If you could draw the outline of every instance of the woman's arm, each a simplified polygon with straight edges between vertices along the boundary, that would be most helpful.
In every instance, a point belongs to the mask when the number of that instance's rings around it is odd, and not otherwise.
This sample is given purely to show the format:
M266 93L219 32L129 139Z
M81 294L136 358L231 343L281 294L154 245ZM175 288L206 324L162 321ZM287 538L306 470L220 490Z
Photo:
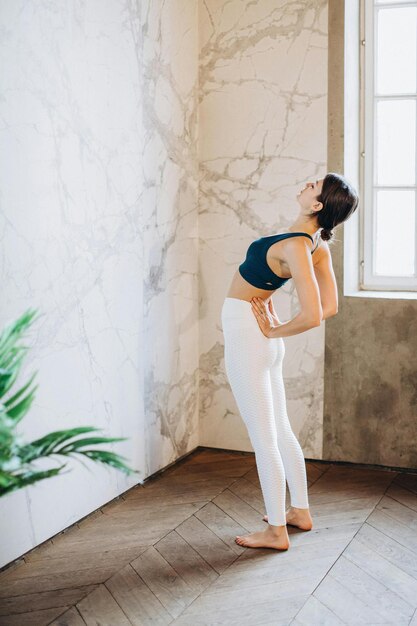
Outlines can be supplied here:
M327 242L322 242L320 249L316 251L317 256L313 267L316 279L319 287L321 304L323 312L323 319L333 316L338 312L338 295L337 284L332 264L332 260L330 250Z
M300 304L301 310L294 318L284 323L276 324L267 313L265 302L255 297L252 301L253 310L262 331L266 336L271 338L295 335L320 325L323 315L318 284L314 271L310 248L307 243L299 238L290 238L285 241L285 260L290 269L292 278L295 284Z
M280 324L270 329L268 336L269 338L284 337L290 336L304 332L316 326L320 326L320 322L312 322L310 318L306 318L302 311L295 316L295 317L288 321Z
M252 310L264 335L270 338L289 336L303 332L320 324L315 322L313 323L310 318L306 318L301 311L295 317L288 321L283 323L279 322L278 317L274 318L266 306L265 301L261 298L254 297L251 301Z
M268 302L268 310L271 315L275 325L281 324L282 323L279 319L273 303L272 296L271 296Z

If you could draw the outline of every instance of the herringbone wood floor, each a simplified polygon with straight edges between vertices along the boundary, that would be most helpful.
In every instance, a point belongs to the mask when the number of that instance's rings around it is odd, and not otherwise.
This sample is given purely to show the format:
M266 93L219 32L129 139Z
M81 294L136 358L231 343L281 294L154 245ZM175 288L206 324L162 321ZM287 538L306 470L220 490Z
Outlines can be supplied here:
M291 626L344 625L417 625L417 474L313 462L307 462L310 504L315 528L307 533L289 527L291 546L288 551L243 548L234 542L235 535L266 528L261 516L265 513L253 454L199 449L188 457L142 485L137 486L77 524L27 554L17 563L0 573L0 625L5 626L63 626L188 625Z

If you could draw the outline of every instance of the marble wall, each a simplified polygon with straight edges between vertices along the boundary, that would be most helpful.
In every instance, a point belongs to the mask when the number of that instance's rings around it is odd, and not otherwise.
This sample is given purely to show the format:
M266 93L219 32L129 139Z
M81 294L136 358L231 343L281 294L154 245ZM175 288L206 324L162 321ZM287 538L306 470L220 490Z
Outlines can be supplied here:
M198 445L198 129L198 42L197 4L183 1L155 2L81 0L73 2L38 0L2 0L0 12L2 150L0 156L2 283L1 327L31 306L43 313L27 340L30 350L19 381L22 385L33 371L38 370L36 400L20 427L26 442L53 430L80 425L96 425L107 436L125 437L129 440L107 446L125 456L140 473L131 477L86 461L69 461L70 472L0 499L0 566L20 556Z
M224 373L221 306L233 274L252 239L287 228L297 215L296 193L309 177L324 175L327 169L327 5L325 0L300 2L216 0L152 2L80 0L76 2L5 0L0 7L2 78L3 147L0 172L3 301L0 313L1 326L32 306L44 313L27 340L31 347L20 382L37 369L39 386L33 406L20 427L27 441L54 430L81 424L100 427L105 435L129 438L109 447L125 456L141 474L130 477L95 464L70 462L70 472L0 499L1 538L0 566L13 560L199 445L242 450L252 449ZM322 444L324 326L287 339L284 372L290 418L307 457L321 458ZM298 311L296 292L289 283L273 297L281 318L288 319Z
M253 239L284 230L294 221L298 213L296 194L308 178L324 176L327 170L327 1L313 0L304 2L264 1L233 1L208 0L200 3L199 24L200 72L199 97L200 106L199 141L200 171L199 218L200 248L200 445L240 450L253 450L226 379L223 366L223 339L220 316L221 307L232 277ZM288 414L307 458L321 458L323 426L324 322L320 327L285 339L286 351L283 369L286 388ZM280 319L288 320L298 312L298 298L291 281L272 296Z

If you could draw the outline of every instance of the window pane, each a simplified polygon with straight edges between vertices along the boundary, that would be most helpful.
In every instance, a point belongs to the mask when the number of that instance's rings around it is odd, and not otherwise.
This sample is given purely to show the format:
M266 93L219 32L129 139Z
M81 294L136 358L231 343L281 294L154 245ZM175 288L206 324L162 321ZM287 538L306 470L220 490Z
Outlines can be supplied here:
M412 93L416 92L416 50L417 28L417 7L399 7L378 10L376 14L376 35L377 47L376 70L376 94L385 94Z
M377 102L376 111L376 153L375 157L376 169L376 185L414 185L416 181L416 100L383 100Z
M387 276L413 276L414 271L415 230L416 193L411 190L376 190L376 235L375 258L375 274Z

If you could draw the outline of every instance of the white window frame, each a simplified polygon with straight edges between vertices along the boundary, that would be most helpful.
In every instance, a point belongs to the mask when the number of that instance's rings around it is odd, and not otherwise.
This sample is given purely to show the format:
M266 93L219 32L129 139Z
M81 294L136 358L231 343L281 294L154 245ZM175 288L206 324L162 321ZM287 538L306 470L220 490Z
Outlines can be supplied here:
M392 7L417 6L417 0L404 0L400 2L388 2L381 4L377 4L376 0L361 0L360 21L360 142L360 178L362 182L362 206L360 226L359 248L360 252L359 281L359 289L371 291L386 291L417 292L417 214L415 221L416 232L415 241L415 269L413 277L374 275L373 270L376 238L375 225L376 190L381 189L398 189L413 190L417 198L417 184L410 186L402 185L384 186L375 184L375 148L376 144L374 129L377 102L381 100L417 99L417 94L375 95L374 82L377 48L377 36L374 30L375 16L379 10Z

